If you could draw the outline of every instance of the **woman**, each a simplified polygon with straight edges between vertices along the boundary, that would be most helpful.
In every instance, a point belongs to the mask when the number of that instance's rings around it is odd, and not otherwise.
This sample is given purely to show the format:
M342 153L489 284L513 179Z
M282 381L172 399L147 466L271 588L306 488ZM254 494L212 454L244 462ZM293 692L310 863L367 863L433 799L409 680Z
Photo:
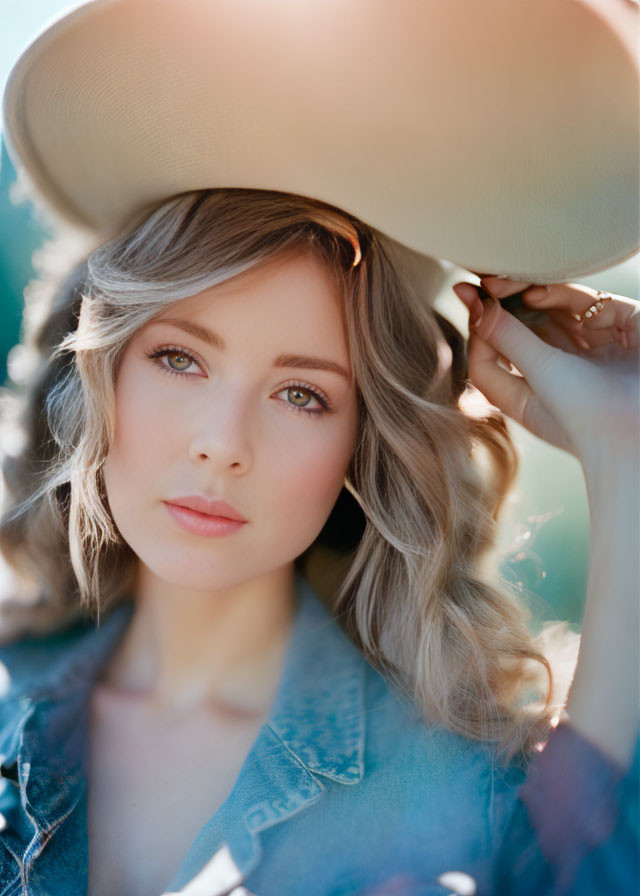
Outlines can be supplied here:
M632 809L638 723L634 676L633 526L625 503L636 476L638 315L635 302L560 283L523 301L549 313L538 335L490 300L466 348L460 334L428 308L410 272L410 254L374 227L328 204L287 193L238 189L202 189L164 198L95 248L45 310L36 335L42 367L29 375L22 410L26 444L4 463L9 497L1 531L4 554L42 602L44 620L38 632L37 606L29 608L32 634L6 643L2 657L9 673L4 719L2 882L6 891L114 893L203 892L442 892L517 893L630 891L638 858ZM499 411L474 417L467 407L466 375L497 408L580 460L590 492L594 536L582 649L564 720L549 732L565 701L553 701L550 663L528 634L523 609L489 566L497 516L515 472L515 453ZM325 608L302 573L328 561L321 541L345 554L326 586ZM530 283L482 277L491 292L517 293ZM621 446L613 466L603 454L602 432ZM568 792L548 810L559 779ZM586 797L591 813L585 830L579 804ZM515 374L496 366L500 357L516 366ZM351 514L348 532L334 531Z
M220 823L249 888L258 892L352 892L402 874L404 892L421 892L444 871L465 872L483 892L510 892L502 874L523 887L523 872L495 862L501 842L526 830L509 776L528 765L561 705L518 706L526 687L545 685L528 663L550 667L527 633L522 609L481 563L494 538L494 518L514 472L513 448L497 414L476 420L459 409L464 345L458 342L454 363L442 364L444 338L395 262L392 242L360 222L298 197L235 189L177 196L90 256L77 288L64 292L41 325L42 370L30 387L31 438L19 456L5 460L5 479L16 495L2 525L2 547L21 573L34 569L41 592L76 616L80 606L106 616L98 629L85 623L55 652L56 637L8 646L3 658L22 695L54 690L56 699L19 712L8 702L7 726L33 738L13 761L40 768L28 800L49 844L20 866L72 893L67 873L87 873L82 843L83 752L90 746L87 784L89 893L172 893L216 854ZM598 511L615 520L616 491L601 494L612 472L598 457L591 412L583 414L571 383L590 376L588 395L608 417L607 434L631 455L635 382L623 378L638 360L637 305L618 296L591 326L569 323L568 308L583 300L582 287L559 286L531 307L553 307L562 322L548 328L552 349L495 304L470 340L470 373L482 379L482 354L497 350L527 369L527 337L540 380L523 418L508 387L528 389L528 382L502 370L482 387L535 433L579 456ZM595 594L592 651L581 656L568 709L571 726L554 731L611 777L629 768L634 718L628 686L609 730L578 733L612 702L610 673L597 665L604 638ZM332 609L371 664L364 673L356 650L347 646L299 572L345 482L367 519ZM526 873L575 874L573 851L587 846L565 840L560 853L530 860ZM289 819L258 867L255 841L242 856L242 817L253 832ZM569 343L568 333L579 331L612 353L601 369ZM337 842L322 872L318 865L336 835L353 837L364 854L342 856ZM301 866L290 851L305 842L304 806L319 834ZM437 850L425 846L441 816L453 812L455 826ZM489 450L499 483L482 476L472 446ZM622 669L634 659L618 632L615 646ZM310 811L324 789L312 772L330 777L326 805ZM630 340L616 364L611 343L620 331ZM596 551L590 577L614 575ZM15 785L3 793L10 820L17 814ZM594 810L607 831L607 797L601 794ZM65 840L75 859L66 873L60 867ZM13 851L3 870L7 885L17 871ZM519 755L506 776L494 759ZM531 775L529 811L536 811L536 775ZM622 564L620 601L632 593ZM244 522L220 521L202 510L240 517ZM79 740L54 761L72 730ZM622 805L631 805L632 783L628 774ZM206 503L215 498L235 505L221 510ZM634 476L630 462L620 472L627 484ZM394 695L413 697L403 710ZM590 689L580 716L581 687ZM344 825L356 815L361 832ZM353 266L352 240L362 258ZM179 781L166 774L179 763Z

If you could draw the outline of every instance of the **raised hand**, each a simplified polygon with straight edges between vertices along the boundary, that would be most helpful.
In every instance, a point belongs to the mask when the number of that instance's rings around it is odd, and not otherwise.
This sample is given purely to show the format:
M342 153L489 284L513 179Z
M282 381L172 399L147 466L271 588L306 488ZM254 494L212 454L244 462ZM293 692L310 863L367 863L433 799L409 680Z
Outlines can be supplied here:
M585 317L583 313L599 299L597 291L578 284L564 283L541 286L483 274L480 288L468 282L455 284L454 291L470 310L469 379L493 405L544 440L573 454L584 463L596 463L599 457L623 451L630 458L637 450L640 398L639 357L640 335L640 302L613 293L593 317ZM511 313L501 306L499 300L519 294L522 301L521 309Z

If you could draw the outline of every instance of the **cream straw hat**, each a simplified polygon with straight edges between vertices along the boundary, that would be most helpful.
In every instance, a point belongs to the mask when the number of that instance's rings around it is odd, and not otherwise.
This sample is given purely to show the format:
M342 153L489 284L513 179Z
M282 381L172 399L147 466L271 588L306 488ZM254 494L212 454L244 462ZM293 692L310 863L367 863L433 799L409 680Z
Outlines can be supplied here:
M560 282L620 263L640 248L638 6L627 0L99 0L68 9L25 48L10 73L3 99L3 131L10 157L47 207L68 222L107 238L148 204L177 193L205 187L249 187L301 193L343 208L417 252L478 272L497 273L528 281Z

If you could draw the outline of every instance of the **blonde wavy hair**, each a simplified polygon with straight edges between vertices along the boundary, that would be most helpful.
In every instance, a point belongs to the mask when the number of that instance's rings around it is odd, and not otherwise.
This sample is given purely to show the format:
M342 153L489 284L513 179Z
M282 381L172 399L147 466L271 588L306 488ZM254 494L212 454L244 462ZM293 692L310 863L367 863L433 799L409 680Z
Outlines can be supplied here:
M141 326L171 304L231 278L281 251L308 250L332 270L343 298L343 317L359 404L359 433L342 492L320 537L295 563L312 581L317 574L323 599L365 657L419 708L425 722L495 745L498 758L507 763L517 754L526 757L546 739L562 708L549 659L528 628L530 613L498 570L495 549L498 516L518 470L518 455L501 412L484 401L481 413L469 413L465 338L425 298L398 243L341 210L301 196L262 190L214 189L184 193L150 207L109 240L96 247L64 277L43 285L27 311L22 347L22 383L3 391L5 509L0 524L0 549L12 574L10 599L3 602L4 638L59 629L82 617L104 612L130 594L137 558L118 533L108 507L101 470L114 434L114 383L125 344ZM339 574L332 583L322 572L329 563Z

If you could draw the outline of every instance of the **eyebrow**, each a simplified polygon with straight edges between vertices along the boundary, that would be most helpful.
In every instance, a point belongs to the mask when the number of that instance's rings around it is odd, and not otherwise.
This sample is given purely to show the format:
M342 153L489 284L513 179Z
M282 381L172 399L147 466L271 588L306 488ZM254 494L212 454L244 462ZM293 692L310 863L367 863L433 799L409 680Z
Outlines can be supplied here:
M292 354L281 354L274 359L273 366L325 370L336 373L349 381L351 380L351 376L343 366L336 362L327 359L311 356ZM188 320L169 318L162 318L149 322L157 324L168 324L176 327L218 349L222 350L226 348L225 342L218 334L206 327Z

